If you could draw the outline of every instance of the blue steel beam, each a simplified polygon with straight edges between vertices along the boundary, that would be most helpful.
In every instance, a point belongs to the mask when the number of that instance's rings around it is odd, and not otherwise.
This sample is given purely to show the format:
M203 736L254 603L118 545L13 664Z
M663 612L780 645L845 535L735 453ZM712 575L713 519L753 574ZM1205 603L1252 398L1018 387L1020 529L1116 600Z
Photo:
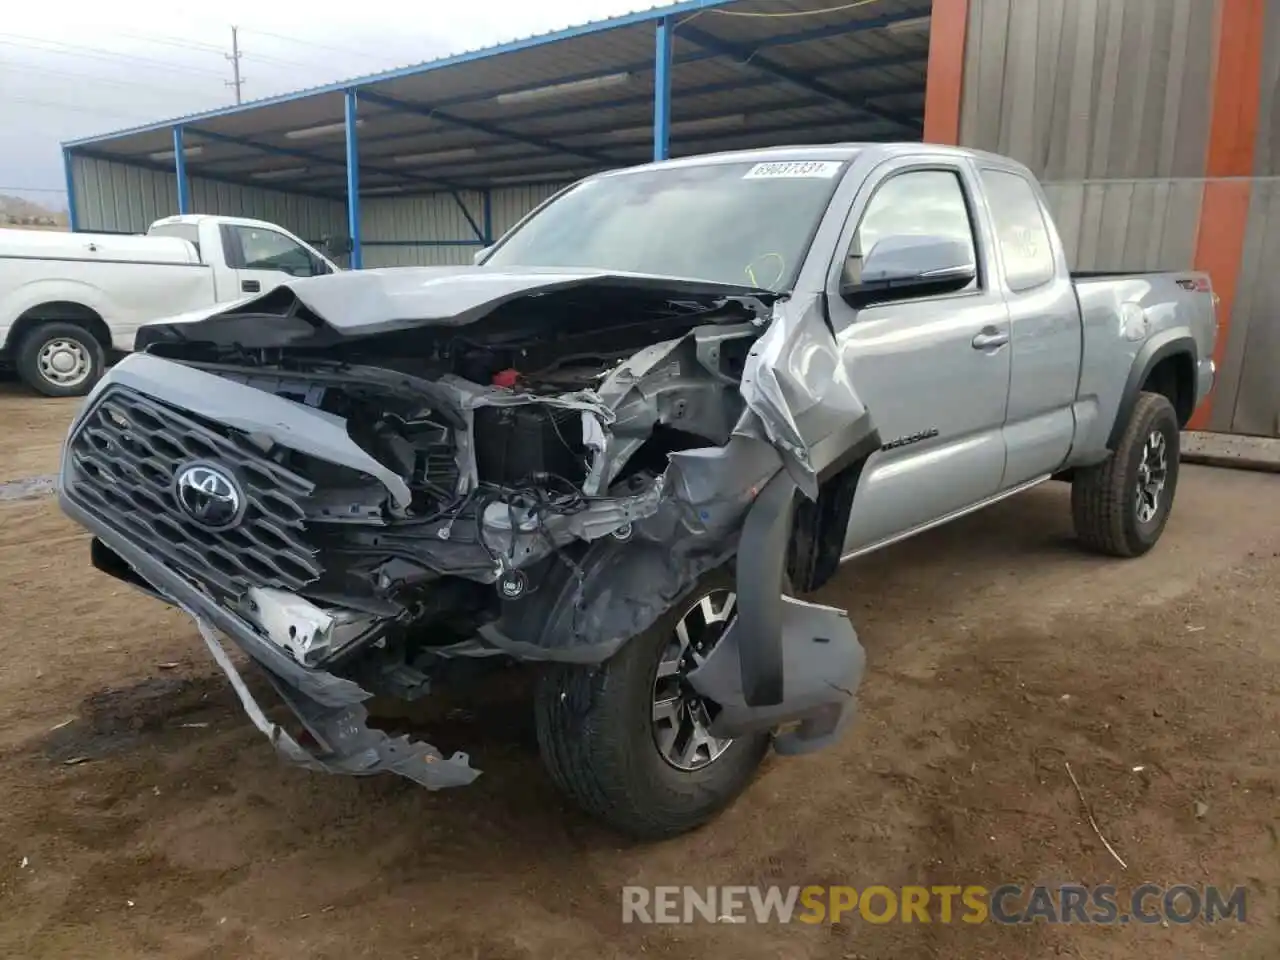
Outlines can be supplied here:
M917 134L922 131L922 125L899 117L870 103L870 97L849 96L821 81L812 79L801 73L784 66L764 56L757 55L752 51L735 46L687 24L679 28L680 36L692 43L773 78L793 88L807 92L832 102L886 121Z
M931 9L927 6L862 20L847 20L820 28L783 34L754 41L750 48L752 52L880 29L902 22L929 15ZM538 82L538 86L551 86L593 79L622 72L643 73L653 69L653 61L639 61L565 75ZM437 101L434 105L443 108L489 100L501 95L528 89L529 83L490 89L481 94L470 94ZM680 65L708 60L725 55L709 48L674 55L673 65ZM675 22L677 35L684 35L689 17ZM660 22L662 11L656 10L652 19ZM922 52L916 59L927 58L927 52ZM855 63L842 68L853 69Z
M68 209L68 228L74 233L78 228L77 201L75 185L74 168L74 157L72 151L68 148L63 148L63 155L66 190Z
M343 199L340 194L314 190L300 189L286 185L268 185L245 178L203 169L197 166L190 169L191 176L203 180L242 187L249 187L261 189L265 187L278 192L332 201ZM165 163L84 147L78 147L73 150L75 156L89 158L169 174L173 172L172 167Z
M174 170L176 178L178 213L183 215L190 212L189 191L186 170L186 162L184 146L183 128L182 124L175 124L172 131L174 158Z
M568 107L562 105L521 112L518 118L520 122L580 114L593 111L633 106L650 106L653 94L649 91L610 100L585 102ZM927 61L927 50L868 59L850 63L829 64L806 72L812 78L921 64ZM773 85L778 82L775 77L759 76L712 83L674 90L677 99L744 90ZM427 130L361 136L362 146L422 137ZM700 50L696 55L685 54L673 56L673 64L677 65L696 59L710 59L719 55ZM289 127L258 132L258 136L279 136ZM442 104L473 101L456 98ZM330 162L341 164L340 158ZM558 131L554 136L565 136ZM853 27L845 27L847 33Z
M488 168L535 163L546 163L554 159L544 155L514 154L499 156L484 156L470 160L453 160L438 165L445 176L454 179L478 167ZM800 109L829 106L826 101L808 95L804 98L771 104L767 109L751 112L751 119L758 121L771 116ZM698 131L680 132L676 127L685 124L717 119L725 115L722 109L679 117L672 121L675 126L669 131L668 140L682 141L700 136ZM649 132L640 132L638 123L634 136L618 139L616 145L620 153L615 162L635 162L628 160L630 147L651 142ZM871 97L889 97L917 93L923 95L924 90L915 84L876 91ZM730 137L739 134L752 134L758 127L747 123L739 130L732 129L715 131L716 136ZM596 127L561 132L561 137L589 135L600 130ZM856 116L847 121L859 124L883 124L883 120L874 117ZM812 127L832 122L828 119L797 124L797 129L807 126ZM557 168L562 169L574 166L574 161L562 161Z
M241 137L218 133L200 128L190 128L192 133L209 140L240 146L266 153L325 165L343 169L345 162L345 158L332 158L310 151L293 148L279 147ZM457 187L446 180L414 174L401 170L365 165L364 169L368 172L402 179L407 185L421 183L430 185L437 189L449 189ZM258 183L257 186L272 189L277 189L270 183Z
M483 192L483 229L485 245L490 245L494 242L492 216L492 193L490 189L486 188Z
M345 92L344 106L346 153L347 200L349 235L352 247L349 260L351 270L360 269L362 265L362 255L360 237L359 155L357 118L358 108L357 91L353 87Z
M736 0L683 0L667 6L640 11L471 51L397 69L363 76L229 107L220 108L134 127L108 134L67 141L62 146L75 147L108 141L122 136L166 129L178 121L185 123L246 112L264 107L335 93L343 93L348 89L425 74L441 69L553 44L560 41L603 33L639 24L651 23L665 16L692 13L732 3Z
M674 26L671 18L664 18L657 24L655 35L653 134L653 160L658 161L668 159L671 118L671 82Z
M486 244L482 239L472 238L459 238L461 239L429 240L364 240L364 246L395 247L438 247L461 246L481 246Z
M596 151L567 147L548 139L515 133L486 122L466 119L442 112L432 105L411 102L372 92L366 92L361 95L367 100L392 110L426 117L447 124L486 134L493 137L522 143L555 153L568 153L584 157L600 163L613 163L612 159Z
M449 161L435 165L432 169L447 171L456 167L470 169L478 164L499 163L505 164L534 162L549 159L545 154L510 154L496 157L490 156L477 160L461 160ZM772 103L749 112L752 118L760 118L771 114L821 106L829 107L828 101L807 93L803 98ZM869 92L866 96L873 100L889 97L917 94L924 96L924 87L914 84L908 84ZM725 110L721 108L673 118L671 122L678 125L716 119L725 115ZM557 131L557 136L562 139L601 133L599 122L591 125ZM883 122L877 118L868 117L864 120L869 123ZM387 138L374 141L380 145L386 144ZM371 141L362 137L362 144L366 145ZM620 157L612 157L614 163L619 162ZM653 99L651 93L645 101ZM413 136L422 136L421 131Z
M646 105L651 102L651 94L645 93L611 100L585 103L568 110L563 106L522 113L518 119L525 121L556 117L588 111ZM876 58L851 64L831 65L808 71L809 77L818 77L838 73L846 73L911 65L927 61L927 53L917 53ZM705 95L729 92L772 85L777 82L775 78L762 76L758 78L744 78L740 80L723 81L692 87L677 89L677 94L680 99ZM402 135L389 135L375 139L379 141ZM684 62L679 56L672 61L676 64ZM374 137L365 141L374 143Z

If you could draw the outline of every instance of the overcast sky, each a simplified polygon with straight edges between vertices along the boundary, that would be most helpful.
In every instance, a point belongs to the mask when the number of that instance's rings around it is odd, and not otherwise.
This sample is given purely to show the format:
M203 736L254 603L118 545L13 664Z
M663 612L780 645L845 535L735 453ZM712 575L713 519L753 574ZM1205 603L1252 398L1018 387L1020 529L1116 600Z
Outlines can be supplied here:
M70 0L6 0L0 24L0 193L19 195L51 207L66 208L60 142L233 103L230 62L231 24L239 26L244 100L361 75L656 5L652 0L423 0L409 3L374 3L297 0L274 4L256 0L224 0L208 5L136 0L104 4Z

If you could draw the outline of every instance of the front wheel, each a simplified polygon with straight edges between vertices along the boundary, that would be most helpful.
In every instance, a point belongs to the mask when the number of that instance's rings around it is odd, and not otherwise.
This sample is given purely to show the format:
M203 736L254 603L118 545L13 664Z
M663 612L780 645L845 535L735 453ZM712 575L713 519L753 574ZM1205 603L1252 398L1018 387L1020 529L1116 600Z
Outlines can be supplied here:
M25 336L16 350L15 365L21 379L42 394L53 397L83 396L89 392L105 370L105 351L103 345L86 329L73 323L54 321L41 324Z
M1148 552L1160 538L1171 512L1178 477L1180 433L1176 413L1166 396L1145 392L1140 395L1116 450L1109 459L1095 466L1075 471L1072 483L1072 504L1074 525L1079 539L1091 549L1116 557L1134 557Z
M610 660L598 666L556 665L541 675L535 700L537 733L544 762L559 789L590 815L621 832L642 840L673 837L701 825L733 801L750 783L769 746L768 733L729 740L713 737L707 729L718 708L698 695L687 682L687 674L707 656L734 617L736 604L733 579L724 571L703 577L693 591L644 632L633 638Z

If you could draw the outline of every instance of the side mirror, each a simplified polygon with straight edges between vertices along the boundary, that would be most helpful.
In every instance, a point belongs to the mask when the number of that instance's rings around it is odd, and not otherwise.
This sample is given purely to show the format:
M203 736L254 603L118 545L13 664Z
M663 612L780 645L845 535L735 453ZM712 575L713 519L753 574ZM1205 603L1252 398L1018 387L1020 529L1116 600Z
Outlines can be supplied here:
M321 245L324 252L331 257L340 257L350 254L353 249L352 237L344 235L332 235L323 237Z
M493 249L492 245L481 248L473 254L473 265L479 265L488 253Z
M865 256L856 275L851 275L847 268L841 284L841 296L852 305L857 306L909 296L943 293L961 290L976 278L977 272L973 248L969 243L955 238L930 235L894 235L880 239Z

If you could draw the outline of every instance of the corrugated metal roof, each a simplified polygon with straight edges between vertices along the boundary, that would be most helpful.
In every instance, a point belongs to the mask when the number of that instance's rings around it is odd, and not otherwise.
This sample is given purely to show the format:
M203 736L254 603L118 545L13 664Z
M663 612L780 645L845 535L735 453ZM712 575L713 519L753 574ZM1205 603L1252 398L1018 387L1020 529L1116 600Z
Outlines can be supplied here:
M515 182L523 173L533 182L650 160L656 22L666 17L673 26L671 155L676 156L727 147L844 140L914 139L921 133L931 0L689 0L353 80L65 144L77 154L171 171L174 123L183 125L189 176L341 196L345 189L344 91L357 89L362 190L402 186L408 191L478 188ZM314 127L324 128L313 137L296 134Z

